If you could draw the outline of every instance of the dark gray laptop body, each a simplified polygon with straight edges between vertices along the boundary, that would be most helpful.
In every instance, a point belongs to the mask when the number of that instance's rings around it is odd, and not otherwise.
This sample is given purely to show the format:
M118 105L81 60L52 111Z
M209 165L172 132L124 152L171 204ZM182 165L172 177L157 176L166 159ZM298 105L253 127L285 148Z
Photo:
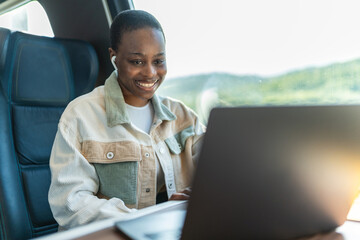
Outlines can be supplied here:
M209 119L208 126L194 180L193 191L188 207L182 232L182 239L290 239L332 230L344 222L359 185L360 179L360 106L329 106L293 107L263 107L217 108L212 110ZM118 227L131 236L129 224L119 222ZM180 230L185 213L179 213ZM148 215L149 223L157 225L161 224L150 220L155 218ZM146 237L137 239L150 239L151 235L144 233ZM161 233L157 234L152 233L153 236L161 237ZM136 221L130 225L136 229ZM167 219L164 214L161 219Z

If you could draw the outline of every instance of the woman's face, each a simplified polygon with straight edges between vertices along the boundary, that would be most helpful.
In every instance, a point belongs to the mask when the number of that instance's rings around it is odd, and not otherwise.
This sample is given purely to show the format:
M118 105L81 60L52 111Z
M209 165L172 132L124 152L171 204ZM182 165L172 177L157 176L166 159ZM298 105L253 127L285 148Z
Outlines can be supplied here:
M167 72L165 49L165 42L164 37L161 31L153 28L141 28L143 29L134 30L123 34L121 41L116 52L110 48L110 58L116 55L115 63L118 69L118 81L123 93L126 103L133 106L144 106L153 96L157 89L163 81Z

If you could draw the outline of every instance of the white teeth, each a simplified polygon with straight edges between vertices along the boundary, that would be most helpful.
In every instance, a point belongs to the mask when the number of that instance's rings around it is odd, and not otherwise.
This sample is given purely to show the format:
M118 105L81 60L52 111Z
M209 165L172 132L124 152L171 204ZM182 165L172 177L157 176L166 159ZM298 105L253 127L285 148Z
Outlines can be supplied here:
M157 81L156 81L152 83L149 83L137 82L137 84L143 87L150 88L154 86Z
M144 83L139 83L140 86L147 87L152 87L155 83L148 84Z

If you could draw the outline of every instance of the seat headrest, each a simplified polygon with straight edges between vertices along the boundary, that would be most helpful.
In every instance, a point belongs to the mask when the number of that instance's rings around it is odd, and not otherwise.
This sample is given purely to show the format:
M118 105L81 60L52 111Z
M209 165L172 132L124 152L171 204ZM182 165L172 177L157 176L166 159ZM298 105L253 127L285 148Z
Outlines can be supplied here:
M70 57L74 79L75 89L75 95L79 96L93 90L96 81L98 76L99 66L98 60L96 52L94 48L90 43L80 40L59 39L66 49Z
M7 90L12 102L24 104L57 105L65 105L74 98L74 82L70 58L65 48L59 39L31 35L19 32L16 32L11 35L9 45L11 52L12 57L8 67L11 75L8 77Z

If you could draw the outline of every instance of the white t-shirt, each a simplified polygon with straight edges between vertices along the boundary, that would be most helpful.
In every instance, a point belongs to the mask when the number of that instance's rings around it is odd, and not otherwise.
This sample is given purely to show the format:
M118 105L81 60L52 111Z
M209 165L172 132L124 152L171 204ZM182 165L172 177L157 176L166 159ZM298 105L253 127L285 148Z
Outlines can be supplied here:
M149 103L142 107L137 107L126 104L126 107L131 121L136 127L149 134L153 119L154 115L154 111L152 106L149 101Z
M126 104L126 107L131 121L136 127L149 134L151 128L154 115L154 110L152 105L149 101L145 106L141 107L137 107ZM164 174L159 162L159 160L156 161L157 185L157 193L165 183Z

